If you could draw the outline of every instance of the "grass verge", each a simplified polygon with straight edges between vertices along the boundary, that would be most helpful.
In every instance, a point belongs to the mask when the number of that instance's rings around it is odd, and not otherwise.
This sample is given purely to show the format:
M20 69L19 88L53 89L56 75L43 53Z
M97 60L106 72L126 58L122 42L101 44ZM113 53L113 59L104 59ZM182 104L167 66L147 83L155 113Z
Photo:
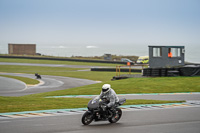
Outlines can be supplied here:
M200 92L200 87L199 80L200 82L200 77L159 77L155 78L133 78L115 81L109 81L96 84L89 85L80 87L63 90L56 91L37 94L32 95L35 96L43 97L48 96L52 96L71 95L96 95L100 94L101 88L104 83L108 83L112 85L110 86L115 90L117 94L124 94L143 93L172 93L191 92Z
M97 63L85 62L69 61L63 61L49 60L45 60L29 59L21 59L5 58L0 58L0 62L8 62L23 63L30 63L45 64L57 64L72 65L79 65L94 66L103 66L116 67L116 65L123 65L121 64L117 64L101 63Z
M24 77L15 76L5 75L1 75L0 73L0 76L11 78L19 80L27 84L28 85L32 85L39 84L39 81L35 79L28 78Z
M32 74L39 73L41 75L50 75L59 76L70 77L86 79L102 81L109 81L113 78L112 77L116 75L116 73L114 72L104 72L86 71L76 71L79 70L83 70L80 68L73 68L55 67L49 67L31 66L24 66L6 65L0 65L0 70L1 72L18 73L25 73Z
M87 107L87 103L88 103L90 99L82 98L51 98L33 97L0 97L1 104L0 109L0 113L11 112L31 111L40 110L57 109L76 108L82 108ZM185 102L183 101L169 101L151 100L126 100L128 101L124 104L126 105L145 104L157 104L170 103Z
M90 94L96 95L100 94L101 88L104 83L109 83L115 91L119 94L142 93L163 93L186 92L200 92L200 87L199 80L200 82L200 77L168 77L146 78L133 78L116 81L109 81L117 73L113 72L102 72L80 71L76 71L80 68L72 68L50 67L28 66L18 66L0 65L0 72L21 73L27 73L31 74L38 73L42 75L50 75L71 77L87 79L104 81L101 83L90 85L74 88L63 90L30 95L25 96L21 97L0 97L0 112L13 112L24 111L43 110L50 109L73 108L79 108L86 107L89 99L79 98L43 98L47 96L72 95L92 95ZM127 100L127 104L147 104L160 103L161 101L153 100ZM176 101L162 101L163 103L178 102Z

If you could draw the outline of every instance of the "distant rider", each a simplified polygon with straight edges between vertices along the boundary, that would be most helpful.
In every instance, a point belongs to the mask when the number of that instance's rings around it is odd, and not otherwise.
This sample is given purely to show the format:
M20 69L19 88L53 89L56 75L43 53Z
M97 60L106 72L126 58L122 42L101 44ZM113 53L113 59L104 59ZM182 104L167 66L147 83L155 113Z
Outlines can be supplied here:
M110 108L112 108L115 104L116 103L120 102L119 101L119 99L114 90L112 89L110 84L105 84L102 86L102 90L100 96L99 96L101 99L106 98L108 101L107 107Z

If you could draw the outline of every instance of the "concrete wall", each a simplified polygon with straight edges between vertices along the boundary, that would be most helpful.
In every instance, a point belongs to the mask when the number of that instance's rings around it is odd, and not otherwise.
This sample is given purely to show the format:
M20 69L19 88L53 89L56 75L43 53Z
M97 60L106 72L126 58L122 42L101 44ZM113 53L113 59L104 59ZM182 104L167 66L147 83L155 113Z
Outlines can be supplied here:
M9 54L22 55L35 55L36 53L36 44L8 44L8 52Z
M166 68L178 66L183 66L184 64L185 57L184 56L184 52L182 52L184 48L184 46L149 46L149 67L152 68ZM168 57L168 54L169 48L180 48L180 57L171 57L173 58ZM159 57L154 57L153 54L153 48L161 48L161 52L163 54Z

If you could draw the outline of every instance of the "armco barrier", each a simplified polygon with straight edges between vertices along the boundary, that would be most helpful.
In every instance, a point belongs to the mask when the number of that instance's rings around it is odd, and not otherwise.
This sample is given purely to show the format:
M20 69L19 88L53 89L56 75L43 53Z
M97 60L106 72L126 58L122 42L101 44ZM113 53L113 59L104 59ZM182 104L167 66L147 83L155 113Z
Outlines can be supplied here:
M32 57L26 56L2 56L1 54L0 58L13 58L26 59L30 59L45 60L53 60L64 61L68 61L83 62L89 62L100 63L104 63L119 64L126 64L126 62L116 61L112 61L98 60L94 60L80 59L63 58L58 58L44 57L36 57L30 56Z

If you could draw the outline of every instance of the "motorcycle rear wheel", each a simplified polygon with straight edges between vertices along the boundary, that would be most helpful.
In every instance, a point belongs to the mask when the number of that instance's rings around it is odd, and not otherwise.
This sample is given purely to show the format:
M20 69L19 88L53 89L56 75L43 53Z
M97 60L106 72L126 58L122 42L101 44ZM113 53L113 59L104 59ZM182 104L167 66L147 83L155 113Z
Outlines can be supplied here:
M89 125L93 120L93 114L92 114L87 111L83 114L82 119L82 123L85 125Z
M118 120L119 122L119 120L121 117L122 116L122 112L120 108L116 108L114 115L110 118L108 119L110 123L116 123Z

